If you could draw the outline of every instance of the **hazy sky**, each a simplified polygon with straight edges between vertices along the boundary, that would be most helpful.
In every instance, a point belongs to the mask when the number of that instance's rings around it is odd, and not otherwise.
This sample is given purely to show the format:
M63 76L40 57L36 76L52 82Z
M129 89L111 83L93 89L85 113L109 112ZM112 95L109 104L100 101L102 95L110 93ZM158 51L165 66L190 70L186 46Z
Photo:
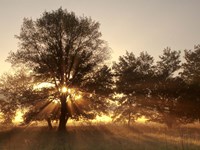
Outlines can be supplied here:
M194 45L200 44L200 13L199 8L200 4L200 0L0 0L0 73L8 71L9 65L5 60L10 50L15 51L17 48L17 41L13 36L19 34L20 28L24 17L30 17L34 19L40 17L45 10L49 11L57 9L60 7L69 11L73 11L80 16L89 16L93 19L100 22L101 25L100 30L103 35L103 39L107 41L113 52L112 56L115 61L119 55L125 54L126 50L131 51L137 55L142 51L146 51L152 55L157 59L158 55L162 54L163 49L168 46L175 50L193 49Z

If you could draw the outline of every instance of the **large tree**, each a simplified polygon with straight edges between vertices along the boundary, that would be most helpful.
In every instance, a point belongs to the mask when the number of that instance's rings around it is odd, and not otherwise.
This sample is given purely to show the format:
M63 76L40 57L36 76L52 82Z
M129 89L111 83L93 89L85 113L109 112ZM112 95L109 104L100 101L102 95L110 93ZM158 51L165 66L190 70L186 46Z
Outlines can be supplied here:
M70 89L82 90L88 89L85 85L92 80L90 79L94 77L96 71L103 62L108 58L109 54L109 50L107 46L105 41L101 39L101 34L99 31L99 23L87 17L77 17L73 12L69 12L61 8L54 11L48 12L44 12L42 16L35 20L25 18L21 30L20 35L16 37L20 40L19 49L15 52L11 53L8 59L12 64L17 64L22 63L26 65L31 68L35 77L41 81L46 82L53 83L59 99L61 104L60 111L59 126L59 130L65 130L67 121L70 116L70 114L67 102L70 97Z

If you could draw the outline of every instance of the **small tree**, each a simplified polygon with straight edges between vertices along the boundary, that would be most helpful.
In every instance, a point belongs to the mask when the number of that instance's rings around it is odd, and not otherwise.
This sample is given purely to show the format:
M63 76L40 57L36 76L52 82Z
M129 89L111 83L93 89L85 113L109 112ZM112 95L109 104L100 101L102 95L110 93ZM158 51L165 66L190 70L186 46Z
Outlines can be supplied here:
M32 103L34 98L36 98L36 97L33 93L33 85L31 81L31 77L29 76L25 70L19 70L14 73L5 73L1 76L0 81L0 93L2 97L0 101L1 108L1 112L3 113L5 123L11 124L13 119L14 119L17 109L21 108L23 106L25 107L27 103Z

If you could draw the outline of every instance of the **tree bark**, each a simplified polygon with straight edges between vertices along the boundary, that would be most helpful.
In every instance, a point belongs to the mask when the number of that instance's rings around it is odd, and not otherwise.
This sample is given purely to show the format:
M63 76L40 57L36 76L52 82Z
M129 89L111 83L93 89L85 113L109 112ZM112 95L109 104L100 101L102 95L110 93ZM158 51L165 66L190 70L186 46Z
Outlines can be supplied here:
M53 127L51 123L51 119L49 118L47 118L46 121L47 121L49 130L51 130Z
M129 111L128 118L128 126L130 126L131 118L131 113Z
M67 107L66 98L67 96L66 95L62 95L60 99L61 103L61 112L60 116L59 121L58 131L65 131L66 129L66 124L69 117L68 114Z

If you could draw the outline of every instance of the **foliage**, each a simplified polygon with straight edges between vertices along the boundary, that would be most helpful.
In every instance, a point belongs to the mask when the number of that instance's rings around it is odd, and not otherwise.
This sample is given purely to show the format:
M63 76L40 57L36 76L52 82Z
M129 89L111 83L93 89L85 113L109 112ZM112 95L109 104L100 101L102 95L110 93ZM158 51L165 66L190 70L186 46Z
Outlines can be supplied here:
M111 68L109 68L109 67L105 65L99 69L94 73L94 77L92 78L91 79L85 86L87 89L87 91L91 91L91 92L106 96L108 97L108 96L112 94L113 90L112 91L114 83L113 80L113 73L111 72Z
M27 104L28 103L32 103L34 98L36 98L33 92L33 85L31 82L31 78L27 73L25 70L19 70L14 73L6 73L1 76L0 81L0 93L2 98L1 98L0 102L1 108L0 112L2 112L4 117L4 122L7 123L12 123L13 118L14 119L16 112L17 109L22 107L23 104L24 108Z
M183 71L181 74L182 79L184 80L186 84L182 89L181 99L179 101L179 108L178 106L179 114L178 112L180 120L186 122L191 122L196 121L200 119L200 110L199 112L200 98L199 96L200 90L200 46L198 45L196 46L195 46L193 51L191 50L185 50L185 63L182 64Z
M146 97L143 95L148 95L150 91L149 87L148 86L153 75L153 57L146 53L142 52L138 58L135 57L133 53L129 53L127 51L125 56L123 56L119 57L119 62L115 63L113 67L116 75L116 92L120 94L123 94L122 98L118 98L118 106L115 112L114 113L114 118L118 120L125 118L128 120L128 124L130 125L131 120L134 119L133 122L136 118L137 119L138 114L140 117L140 110L143 111L137 107L141 106L139 104L140 99L141 101L141 97Z
M159 55L160 61L157 62L157 68L156 66L158 74L163 76L164 79L165 77L165 79L173 76L176 71L180 68L180 51L173 51L168 47L163 50L163 53L160 57Z
M200 86L200 45L199 45L195 46L195 47L193 51L189 50L185 50L185 58L186 62L183 65L183 72L181 73L182 77L187 83L192 84L196 84Z

